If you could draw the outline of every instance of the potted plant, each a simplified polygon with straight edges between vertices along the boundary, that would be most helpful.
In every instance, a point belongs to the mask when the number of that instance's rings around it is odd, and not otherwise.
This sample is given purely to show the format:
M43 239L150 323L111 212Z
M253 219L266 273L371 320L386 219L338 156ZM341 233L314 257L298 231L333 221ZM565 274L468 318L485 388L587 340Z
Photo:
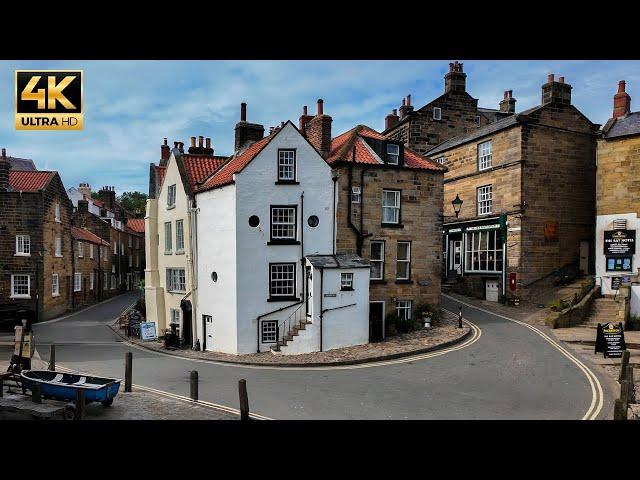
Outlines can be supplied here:
M416 312L418 317L424 328L431 328L434 315L433 308L430 303L419 304L416 308Z

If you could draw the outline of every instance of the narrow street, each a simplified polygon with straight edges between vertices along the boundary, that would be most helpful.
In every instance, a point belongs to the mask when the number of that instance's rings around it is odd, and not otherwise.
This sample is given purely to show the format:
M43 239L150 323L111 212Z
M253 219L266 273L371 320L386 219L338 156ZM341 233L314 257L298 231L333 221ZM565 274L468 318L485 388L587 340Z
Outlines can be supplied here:
M481 338L465 347L434 357L385 365L314 369L310 368L286 369L222 365L173 357L131 347L121 341L107 326L127 306L135 300L135 294L128 294L57 321L35 325L36 346L43 360L48 354L48 343L56 343L57 364L73 369L108 376L123 377L125 352L133 351L133 383L185 396L189 395L189 371L198 370L200 378L200 399L232 407L238 408L237 381L244 377L247 381L251 411L275 419L561 419L604 418L610 410L610 400L601 396L598 381L538 333L523 325L471 307L463 306L463 315L481 329ZM443 307L457 312L458 303L443 295ZM0 347L2 356L9 356L9 347Z

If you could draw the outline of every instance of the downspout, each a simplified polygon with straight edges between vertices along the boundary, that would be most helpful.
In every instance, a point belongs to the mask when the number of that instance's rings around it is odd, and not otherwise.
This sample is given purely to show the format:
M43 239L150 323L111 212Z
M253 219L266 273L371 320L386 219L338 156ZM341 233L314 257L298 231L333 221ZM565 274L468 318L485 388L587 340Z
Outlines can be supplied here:
M332 230L332 254L335 255L336 251L336 237L335 233L336 223L336 191L337 175L332 175L333 187L333 196L332 198L333 202L332 209L333 207Z
M73 311L76 305L75 304L75 271L76 261L72 234L70 234L71 246L72 271L71 276L71 307ZM82 280L81 283L82 286Z
M304 250L304 190L300 197L301 204L300 223L301 253L301 257L300 261L301 265L301 272L302 294L302 298L305 299L306 297L306 288L305 273Z
M323 350L323 313L324 315L323 308L323 275L324 269L320 268L321 277L320 278L320 314L319 318L320 322L319 328L320 332L320 352L324 351Z
M353 165L349 163L348 176L348 193L347 191L348 198L347 221L349 226L354 232L356 235L356 246L359 257L362 253L362 235L358 228L353 224L351 216L352 204L352 196L353 170ZM355 160L355 147L354 145L353 154ZM361 203L362 201L362 194L361 196ZM362 202L361 204L361 211L362 209Z
M197 214L198 208L196 207L195 198L191 201L193 206L188 209L189 221L189 239L190 261L190 270L192 289L192 348L195 348L197 337L197 290L198 286L197 269Z

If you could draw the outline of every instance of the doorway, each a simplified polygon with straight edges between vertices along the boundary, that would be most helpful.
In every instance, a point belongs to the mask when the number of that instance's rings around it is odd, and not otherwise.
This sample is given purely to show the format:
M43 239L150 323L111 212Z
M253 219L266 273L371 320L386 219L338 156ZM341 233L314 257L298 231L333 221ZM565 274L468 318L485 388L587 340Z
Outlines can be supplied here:
M495 279L486 279L485 282L485 296L487 301L498 302L499 298L499 281Z
M204 341L203 350L209 351L213 351L213 321L212 316L208 315L203 315L204 333Z
M306 266L306 290L307 294L306 303L306 317L313 317L313 298L312 292L313 288L312 277L312 272L311 267Z
M187 345L192 345L192 306L191 301L187 300L182 300L180 305L182 312L182 321L181 332L183 341Z
M579 255L580 257L579 264L579 268L583 275L589 275L590 253L590 241L580 241L580 251Z
M449 271L450 271L458 275L462 275L462 240L451 240L450 242L449 249L450 253L449 258Z
M378 342L384 339L384 301L373 301L369 303L369 342Z

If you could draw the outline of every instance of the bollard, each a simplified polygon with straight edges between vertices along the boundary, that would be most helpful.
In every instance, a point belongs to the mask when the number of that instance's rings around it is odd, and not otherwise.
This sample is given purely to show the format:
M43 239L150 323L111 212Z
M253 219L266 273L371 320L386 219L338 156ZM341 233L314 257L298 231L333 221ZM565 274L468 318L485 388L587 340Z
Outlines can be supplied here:
M196 370L192 370L190 376L190 395L192 400L197 402L198 400L198 373Z
M0 398L4 397L3 396L3 391L4 387L3 382L3 377L0 376Z
M35 403L40 404L42 403L41 390L41 386L39 383L35 383L32 389L32 402Z
M51 371L55 371L55 344L51 344L50 346L49 363L49 370Z
M618 380L618 382L622 382L625 378L626 372L626 368L629 364L630 357L630 353L628 350L624 350L623 353L621 361L621 368Z
M80 420L84 417L85 409L85 393L84 389L80 388L76 390L76 415L75 420Z
M634 388L629 383L629 381L625 379L621 382L620 387L620 400L626 405L631 402L630 401L630 388Z
M463 319L462 310L462 306L459 306L459 311L458 324L458 328L463 328Z
M636 403L636 399L634 379L633 366L629 365L627 367L626 380L629 386L628 395L628 402L634 404Z
M627 406L623 403L621 399L616 399L614 403L614 420L626 420L627 412L626 413Z
M244 421L249 420L249 405L246 384L246 380L242 378L239 382L239 398L240 404L241 420Z
M132 392L132 352L127 352L125 356L125 392Z

